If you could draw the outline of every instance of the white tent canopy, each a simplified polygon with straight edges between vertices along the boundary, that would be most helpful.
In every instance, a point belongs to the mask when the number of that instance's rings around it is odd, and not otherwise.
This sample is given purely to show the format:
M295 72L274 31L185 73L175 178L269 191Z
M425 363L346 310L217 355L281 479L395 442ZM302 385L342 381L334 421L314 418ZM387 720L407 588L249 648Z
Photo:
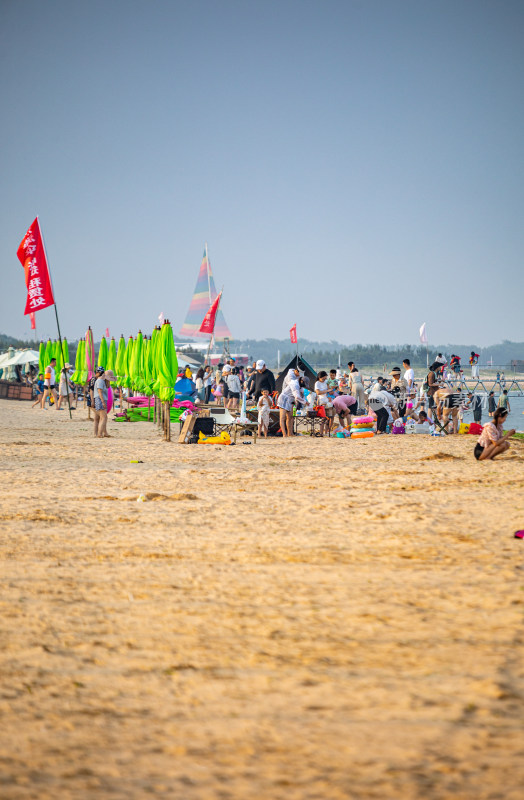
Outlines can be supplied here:
M24 350L18 351L11 356L7 353L0 356L0 370L12 366L23 365L30 363L38 363L39 359L39 355L38 351L28 349L30 350Z

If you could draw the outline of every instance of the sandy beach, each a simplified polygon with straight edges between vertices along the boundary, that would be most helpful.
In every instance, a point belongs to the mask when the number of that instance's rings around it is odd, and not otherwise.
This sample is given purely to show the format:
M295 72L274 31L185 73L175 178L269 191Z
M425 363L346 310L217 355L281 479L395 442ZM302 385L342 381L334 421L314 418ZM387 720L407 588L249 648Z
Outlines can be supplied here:
M473 460L474 437L387 436L359 441L300 438L229 447L186 446L163 442L153 424L109 423L112 439L96 440L81 408L70 422L67 412L31 410L29 402L0 401L2 607L0 649L0 797L4 800L172 798L183 800L317 800L373 798L522 799L524 782L524 541L513 539L514 530L524 528L524 442L514 442L508 455L493 463Z

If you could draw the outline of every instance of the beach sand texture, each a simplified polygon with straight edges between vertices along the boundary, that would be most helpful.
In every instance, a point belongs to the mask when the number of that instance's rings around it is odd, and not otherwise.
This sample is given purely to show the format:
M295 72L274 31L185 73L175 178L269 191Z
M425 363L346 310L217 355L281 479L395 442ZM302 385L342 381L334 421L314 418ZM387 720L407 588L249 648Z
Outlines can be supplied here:
M165 444L152 423L109 423L114 439L94 440L85 412L44 412L15 401L0 401L1 498L0 529L2 568L0 663L0 797L4 800L179 798L183 800L326 800L348 798L450 798L522 800L524 792L524 542L511 537L524 524L524 443L516 442L500 462L479 464L473 458L474 437L393 436L357 441L300 438L229 447Z

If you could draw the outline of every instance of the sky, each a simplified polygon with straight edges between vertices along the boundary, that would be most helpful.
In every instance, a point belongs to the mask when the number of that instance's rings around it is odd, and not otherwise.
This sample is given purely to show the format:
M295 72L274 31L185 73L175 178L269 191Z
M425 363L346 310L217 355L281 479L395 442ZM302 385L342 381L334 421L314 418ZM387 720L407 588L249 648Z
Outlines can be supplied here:
M479 346L503 340L524 341L524 3L520 0L316 0L146 0L66 0L0 0L0 333L30 338L23 270L15 255L18 245L37 214L44 233L62 334L76 340L91 325L98 340L107 327L114 336L151 331L161 311L178 332L189 306L206 241L217 287L224 287L222 308L234 338L284 338L295 322L299 338L347 343L417 343L420 324L426 322L430 342L477 342ZM37 313L37 337L57 336L53 307Z

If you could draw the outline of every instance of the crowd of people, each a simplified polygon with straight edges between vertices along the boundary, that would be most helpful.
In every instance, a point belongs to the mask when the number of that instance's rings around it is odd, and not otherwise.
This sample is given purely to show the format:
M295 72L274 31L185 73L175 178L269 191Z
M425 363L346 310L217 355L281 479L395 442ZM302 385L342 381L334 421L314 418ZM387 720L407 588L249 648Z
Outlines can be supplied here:
M319 371L314 382L299 366L289 369L277 392L275 375L261 359L246 367L237 367L233 357L215 367L202 366L194 374L188 366L178 375L193 380L198 401L203 404L215 403L223 406L235 415L238 411L241 398L245 394L247 404L258 410L258 433L267 437L270 424L270 411L278 408L280 431L285 439L294 435L294 413L320 417L318 436L332 435L337 415L339 429L348 429L354 416L365 414L374 416L377 436L391 432L396 422L410 420L430 427L435 425L449 433L457 434L465 413L471 412L475 423L482 423L483 401L481 396L471 391L463 391L460 380L450 385L447 379L447 362L439 353L429 369L422 384L418 387L409 357L404 360L402 367L394 367L387 376L371 379L367 387L360 371L354 362L348 362L346 371L335 369ZM46 409L52 404L58 412L67 407L76 408L79 389L71 380L73 366L67 362L56 379L56 361L53 357L35 382L36 398L34 405ZM488 394L488 412L490 420L484 427L474 454L480 461L491 458L507 449L507 440L514 432L502 433L502 426L510 411L508 391L503 389L496 404L494 390ZM108 387L117 380L113 373L99 366L84 388L89 417L92 408L94 416L94 436L107 438ZM453 370L460 369L460 363L454 355L450 363ZM471 359L479 358L472 350Z

